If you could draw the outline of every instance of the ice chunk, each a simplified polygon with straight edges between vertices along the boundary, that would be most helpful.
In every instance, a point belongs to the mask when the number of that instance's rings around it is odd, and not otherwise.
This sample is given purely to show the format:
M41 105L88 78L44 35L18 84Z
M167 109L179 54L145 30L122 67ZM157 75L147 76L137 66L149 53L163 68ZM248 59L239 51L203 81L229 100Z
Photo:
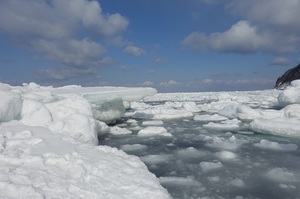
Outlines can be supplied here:
M22 100L21 96L17 93L6 91L0 91L0 123L3 122L7 122L11 120L17 119L21 111L22 107Z
M293 173L284 168L274 168L270 170L266 173L266 175L268 178L277 182L286 182L284 183L289 182L299 182L299 178Z
M298 146L295 144L280 144L276 142L273 142L263 139L258 143L254 144L254 146L256 146L260 148L267 149L283 151L294 151L298 149Z
M212 141L211 143L207 143L206 146L217 148L219 148L228 151L228 150L233 151L231 150L236 150L241 146L244 144L250 142L246 140L241 138L241 139L236 138L233 134L230 138L226 138L214 136L212 137Z
M209 122L208 124L204 124L203 127L207 129L213 130L224 131L237 131L242 129L243 127L241 121L235 118L235 119L230 120L226 120L219 122L221 123Z
M157 135L166 136L172 136L172 134L168 133L166 129L163 127L151 126L149 126L143 129L138 132L138 136L153 136Z
M190 147L188 148L179 150L177 153L177 155L179 158L184 160L196 158L199 159L197 158L202 158L208 155L208 152L204 151L200 151L200 150L193 148L195 147Z
M126 129L127 128L121 128L119 127L115 126L110 128L110 133L114 135L121 135L132 134L132 133L131 131Z
M129 145L131 144L125 144L127 145L123 145L119 148L122 150L128 152L143 150L147 149L148 147L145 145L139 144L135 144Z
M23 102L23 105L21 113L21 120L24 124L32 126L46 126L50 124L53 120L52 121L52 116L49 110L41 103L37 101L29 99L25 99Z
M116 119L120 118L125 112L125 108L123 102L120 98L116 98L108 101L104 100L95 102L92 102L92 107L94 118L98 120L102 121L108 124L111 124L116 122Z
M192 178L184 177L160 177L159 179L161 183L161 184L166 185L171 185L175 186L173 185L180 186L202 186L202 184L198 181Z
M156 126L163 125L163 121L159 120L151 120L147 121L143 121L142 124L144 126Z
M166 119L170 120L171 119L188 118L193 116L193 113L189 111L185 110L179 110L162 107L156 107L158 108L147 109L143 110L135 111L132 117L136 118L145 119L151 119L162 120Z
M295 80L291 82L291 86L296 87L300 87L300 80Z
M228 120L228 118L223 116L221 116L217 114L211 115L205 114L203 115L195 115L194 118L195 121L211 122L215 121L219 121Z
M237 155L235 153L228 151L223 150L219 152L218 152L214 155L217 155L215 156L224 161L229 160L233 160L237 158Z
M196 103L194 102L184 102L182 105L183 108L189 111L194 112L199 112L202 110L198 108Z
M56 102L50 103L45 104L46 108L50 111L53 121L52 123L48 124L49 128L53 131L55 131L68 134L75 139L79 141L79 140L83 142L97 144L98 142L97 138L98 122L94 120L91 107L89 103L85 98L78 96L67 98Z
M208 181L211 183L215 183L220 181L220 177L218 176L210 176L212 177L207 177Z
M51 90L52 93L58 96L63 97L69 97L75 95L83 96L85 98L91 103L93 110L94 117L99 120L108 123L114 123L116 119L120 118L125 112L125 107L123 101L131 102L132 101L141 99L148 95L152 95L156 94L156 90L152 88L137 88L115 87L90 87L70 86L62 87Z
M288 105L291 104L300 104L300 87L296 87L292 86L293 87L289 87L282 91L278 96L278 101L279 105L283 107Z
M293 105L289 105L285 107L280 111L282 111L284 116L290 118L300 119L300 104L291 104Z
M291 137L300 138L300 130L299 125L300 123L298 119L281 118L277 118L275 119L257 119L250 123L250 129L258 133L273 134L271 135L284 136Z
M208 172L210 171L219 169L223 167L223 164L220 162L215 162L217 163L213 162L208 162L202 161L204 162L200 162L200 166L203 171L204 172Z
M244 187L245 185L244 181L241 179L237 178L235 179L230 182L233 186L240 187Z
M149 155L140 157L140 159L144 162L148 164L159 164L168 163L173 156L172 155L162 154L160 155Z

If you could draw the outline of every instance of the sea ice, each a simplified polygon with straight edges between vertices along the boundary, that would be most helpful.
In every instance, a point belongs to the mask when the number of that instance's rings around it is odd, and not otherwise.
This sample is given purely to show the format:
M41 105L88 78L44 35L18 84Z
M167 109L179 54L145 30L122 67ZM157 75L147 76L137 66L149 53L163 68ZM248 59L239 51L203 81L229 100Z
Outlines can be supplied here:
M221 116L217 114L210 115L206 114L202 114L204 115L195 115L194 118L195 121L210 122L214 122L219 121L228 120L228 118L223 116Z
M130 152L135 151L143 150L147 149L147 146L146 145L138 144L131 144L133 145L125 144L127 145L123 145L119 148L122 150L126 152Z
M169 162L169 160L173 157L172 155L162 154L160 155L150 155L139 157L144 161L142 162L146 162L148 164L161 164Z
M156 126L163 125L163 121L159 120L150 120L146 121L143 121L142 124L144 126Z
M132 134L132 131L129 130L125 128L121 128L117 126L112 127L110 129L110 133L114 135L121 135Z
M300 181L298 177L294 173L290 171L285 168L274 168L267 171L266 175L268 178L277 182L288 183L298 182Z
M106 106L108 112L110 107L114 109L116 99L136 100L146 95L155 93L155 89L129 88L85 88L78 86L70 86L58 88L40 86L34 83L16 87L0 84L0 194L1 198L131 198L170 198L169 194L160 184L158 179L150 173L144 163L137 157L129 155L115 148L104 146L98 146L98 135L112 132L124 133L130 131L116 127L108 127L105 123L95 120L95 114L93 114L93 99L97 104L97 97L104 99L107 98L111 99Z
M254 146L256 146L260 148L267 149L283 151L296 151L298 148L299 147L295 144L280 144L276 142L273 142L263 139L258 143L254 144Z
M204 162L200 162L200 167L201 167L203 172L208 172L210 171L219 169L223 167L223 164L220 162L210 162L202 161Z
M207 123L209 124L204 124L203 127L207 129L221 131L237 131L242 129L243 127L242 122L239 120L235 118L231 120L228 120L220 121L220 123L212 122Z
M214 155L217 155L215 156L224 161L228 160L227 161L236 159L237 157L238 156L234 153L229 151L221 150L223 151L218 152Z
M172 184L170 185L185 186L202 186L202 184L194 179L193 178L177 177L160 177L159 179L162 184L164 185L168 185Z
M256 119L252 122L250 124L250 129L255 132L260 133L266 133L281 136L289 137L300 138L300 130L299 125L300 123L298 119L288 118L286 118L282 117L284 118L266 119Z
M0 89L0 123L3 122L7 122L14 119L17 119L17 117L20 113L22 108L22 101L21 97L18 93L6 91L1 91Z
M157 135L166 136L168 137L173 135L169 133L168 133L166 129L163 127L153 126L149 126L145 128L140 130L138 133L138 136L153 136Z

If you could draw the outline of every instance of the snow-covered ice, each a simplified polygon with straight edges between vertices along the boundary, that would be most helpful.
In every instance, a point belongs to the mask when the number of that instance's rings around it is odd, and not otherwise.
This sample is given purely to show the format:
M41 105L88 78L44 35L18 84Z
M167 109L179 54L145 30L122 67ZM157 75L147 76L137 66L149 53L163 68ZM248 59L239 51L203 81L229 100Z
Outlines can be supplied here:
M284 90L247 91L231 92L175 93L158 93L152 88L100 87L83 87L74 85L57 88L40 86L34 83L15 86L0 83L0 196L4 198L172 198L176 199L205 198L215 199L220 198L300 198L299 184L300 170L298 166L300 162L300 103L299 99L300 83L296 81Z
M112 135L100 140L100 144L112 146L122 149L128 153L138 156L145 162L149 169L160 179L160 183L169 191L173 198L178 199L203 198L215 199L222 198L226 199L237 198L249 199L256 198L300 198L299 180L300 170L298 166L300 162L300 153L299 149L300 139L300 102L298 98L299 83L294 83L285 90L277 90L226 92L178 93L159 93L131 103L118 125L125 123L124 128L130 129L134 133L115 139ZM172 136L160 136L167 132Z
M170 198L169 194L161 185L158 178L148 171L147 167L138 157L129 155L118 149L106 146L98 146L98 135L109 134L131 134L129 130L118 127L109 127L104 123L95 119L101 114L108 115L110 121L122 117L113 111L124 109L118 102L124 100L138 100L147 95L153 95L156 90L148 88L106 88L101 87L87 88L76 86L70 86L58 88L40 86L34 83L16 87L0 83L0 198L113 198L142 198ZM96 116L95 109L99 111Z

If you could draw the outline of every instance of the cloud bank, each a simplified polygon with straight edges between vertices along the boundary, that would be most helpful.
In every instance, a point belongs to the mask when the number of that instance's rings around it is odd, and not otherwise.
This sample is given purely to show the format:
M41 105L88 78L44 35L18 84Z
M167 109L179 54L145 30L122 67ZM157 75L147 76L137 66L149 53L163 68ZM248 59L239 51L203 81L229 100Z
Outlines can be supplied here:
M45 58L53 61L56 67L38 71L39 76L43 78L58 79L63 79L95 74L103 64L110 60L104 55L105 47L98 42L105 39L117 37L126 30L129 23L127 19L119 14L104 14L98 1L80 0L25 0L11 0L9 1L0 1L0 11L1 15L0 22L0 30L10 36L14 44L31 50L38 53Z
M274 53L292 53L300 51L300 20L298 20L298 12L300 9L300 1L296 0L285 1L277 0L246 0L242 1L238 0L229 0L226 5L227 10L234 15L237 15L244 18L232 25L227 31L221 32L217 32L206 34L204 32L198 31L193 32L186 36L182 41L182 45L187 48L198 51L205 51L209 50L221 52L236 53L240 53L240 54L261 52Z

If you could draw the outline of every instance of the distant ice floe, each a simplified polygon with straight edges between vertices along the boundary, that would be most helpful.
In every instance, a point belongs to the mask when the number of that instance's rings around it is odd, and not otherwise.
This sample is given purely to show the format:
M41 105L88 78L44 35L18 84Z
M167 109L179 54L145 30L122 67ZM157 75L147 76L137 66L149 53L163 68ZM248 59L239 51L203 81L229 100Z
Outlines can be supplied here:
M138 144L131 144L133 145L125 144L127 145L123 145L121 146L121 150L122 150L126 152L130 152L135 151L144 150L148 148L146 145Z
M298 148L299 147L295 144L280 144L276 142L273 142L263 139L258 143L257 143L253 145L263 149L267 149L283 151L296 151Z
M143 121L142 124L144 126L156 126L163 125L163 121L161 120L151 120L147 121Z
M140 157L140 159L141 159L148 164L159 164L168 163L171 158L173 158L173 156L171 155L166 154L162 154L160 155L149 155Z
M300 93L297 81L284 91L272 90L244 92L235 92L201 93L180 93L158 94L150 97L146 97L144 101L153 102L157 100L162 102L161 104L153 105L142 103L133 103L133 111L131 116L136 119L159 120L182 119L186 118L189 119L193 118L196 121L203 122L202 128L212 131L244 132L249 131L258 133L271 134L279 136L292 137L300 138L300 128L298 128L300 116ZM201 111L206 112L206 114L201 114ZM193 103L188 102L190 99Z
M194 118L195 121L209 122L213 122L220 121L228 120L228 118L223 116L221 116L217 114L210 115L206 114L202 115L195 115Z
M172 137L172 134L167 132L167 131L164 127L154 126L149 126L145 128L140 130L138 133L138 136L154 136L159 135L161 136Z
M114 135L123 135L132 134L132 131L131 131L127 129L118 127L119 126L115 126L110 128L110 133Z
M133 118L145 119L164 120L178 119L185 118L189 118L193 116L193 112L201 111L199 109L194 102L166 102L165 104L161 105L152 106L140 104L135 103L134 106L131 106L135 111L132 115Z
M273 119L257 119L250 123L250 129L255 132L269 134L280 136L289 137L300 138L300 130L299 126L300 122L298 119L288 118L277 118Z
M278 182L284 183L288 183L299 182L299 176L290 171L285 168L273 168L268 171L267 170L266 177L269 178L271 180Z
M210 162L202 161L204 162L200 162L200 167L201 167L203 172L207 172L215 170L220 169L224 166L223 165L221 162Z
M183 177L159 177L160 181L163 185L167 185L184 186L202 186L202 184L198 181L194 180L196 179L185 177L187 178Z
M223 150L221 151L220 151L216 153L215 154L216 157L224 161L235 160L237 157L238 156L234 153L230 151Z

